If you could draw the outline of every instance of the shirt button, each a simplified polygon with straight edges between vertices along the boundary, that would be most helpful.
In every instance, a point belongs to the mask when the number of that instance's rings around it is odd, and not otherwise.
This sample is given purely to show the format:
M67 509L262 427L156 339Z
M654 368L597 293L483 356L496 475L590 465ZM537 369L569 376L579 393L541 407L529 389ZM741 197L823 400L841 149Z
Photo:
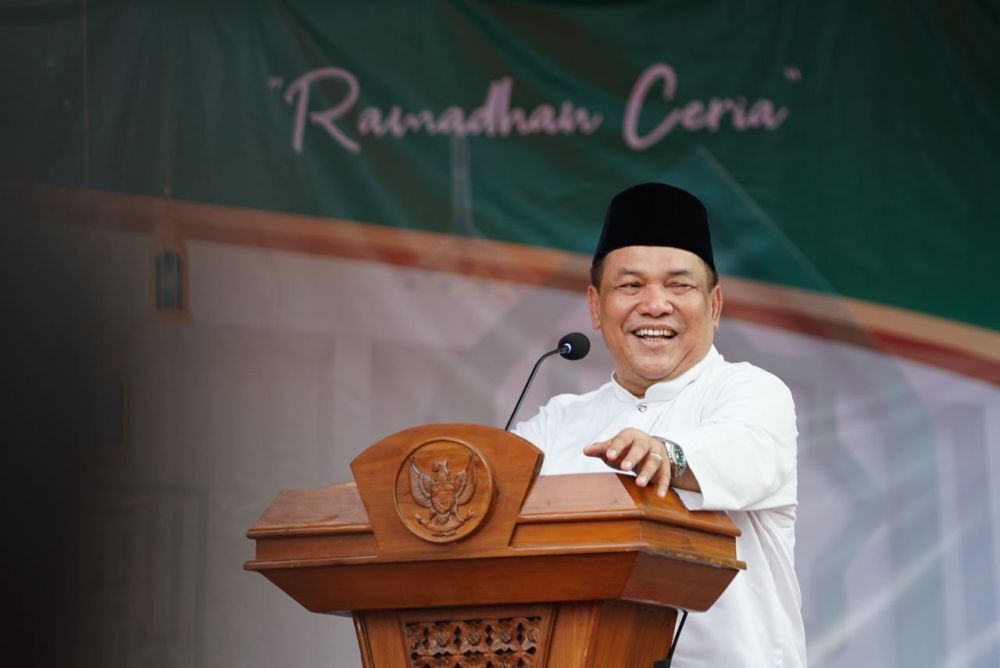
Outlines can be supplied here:
M647 410L648 406L645 402L642 402L637 405L637 410L642 413L643 413Z

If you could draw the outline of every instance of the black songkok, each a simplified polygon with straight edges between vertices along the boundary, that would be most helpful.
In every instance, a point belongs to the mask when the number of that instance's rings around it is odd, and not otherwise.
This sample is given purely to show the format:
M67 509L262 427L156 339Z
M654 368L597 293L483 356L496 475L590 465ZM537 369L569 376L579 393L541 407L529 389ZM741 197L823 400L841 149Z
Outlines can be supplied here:
M628 246L665 246L678 248L692 252L702 258L714 273L715 268L706 210L700 200L686 191L669 185L658 183L646 183L623 190L613 198L605 214L604 225L594 256L593 263L597 263L612 250Z

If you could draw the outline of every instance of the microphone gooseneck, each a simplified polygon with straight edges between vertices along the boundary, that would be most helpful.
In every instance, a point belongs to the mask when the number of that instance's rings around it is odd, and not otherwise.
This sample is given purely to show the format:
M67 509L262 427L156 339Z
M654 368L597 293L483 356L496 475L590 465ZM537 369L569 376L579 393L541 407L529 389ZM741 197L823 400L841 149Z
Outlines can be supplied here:
M562 337L556 348L545 353L537 360L519 397L504 429L509 431L537 371L543 361L552 355L559 354L563 357L570 360L579 360L586 356L590 349L590 342L587 336L578 332L573 332Z

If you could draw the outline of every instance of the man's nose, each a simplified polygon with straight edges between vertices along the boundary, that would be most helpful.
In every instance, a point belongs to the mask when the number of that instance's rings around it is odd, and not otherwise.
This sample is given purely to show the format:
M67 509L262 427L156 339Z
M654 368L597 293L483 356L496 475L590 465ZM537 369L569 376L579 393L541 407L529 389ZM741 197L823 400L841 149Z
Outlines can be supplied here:
M644 292L642 301L639 306L642 314L654 317L671 314L674 309L669 293L666 289L656 286L649 286Z

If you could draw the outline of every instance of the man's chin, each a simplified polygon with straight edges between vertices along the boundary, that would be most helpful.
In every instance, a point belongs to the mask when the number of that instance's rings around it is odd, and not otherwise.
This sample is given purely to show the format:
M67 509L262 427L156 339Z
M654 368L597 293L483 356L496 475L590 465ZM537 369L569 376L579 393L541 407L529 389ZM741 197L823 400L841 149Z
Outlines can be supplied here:
M638 390L643 390L655 384L672 379L673 375L669 370L652 370L648 369L642 370L633 369L631 373L626 376L619 373L615 374L621 384L627 388L631 387ZM628 382L621 383L622 378Z
M682 363L682 359L671 351L671 355L667 353L638 355L634 358L633 368L636 374L644 378L663 378L669 375Z
M636 376L641 379L646 383L650 385L675 379L684 373L687 369L683 364L683 360L672 360L665 364L661 359L660 364L654 364L637 367L635 368Z

